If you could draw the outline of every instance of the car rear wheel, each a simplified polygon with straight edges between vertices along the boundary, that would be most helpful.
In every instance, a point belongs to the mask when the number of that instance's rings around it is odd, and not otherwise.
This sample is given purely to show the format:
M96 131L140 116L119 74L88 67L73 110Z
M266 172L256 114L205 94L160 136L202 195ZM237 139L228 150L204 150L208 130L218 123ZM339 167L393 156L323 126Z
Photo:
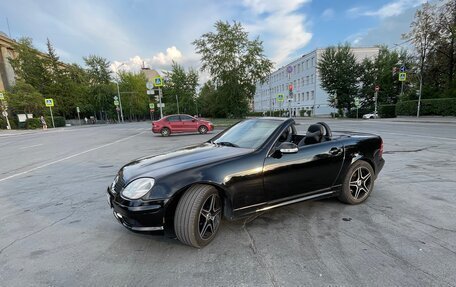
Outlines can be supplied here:
M371 193L373 189L374 185L374 172L370 164L363 160L359 160L352 165L349 169L347 173L343 183L342 190L338 197L340 201L350 204L357 204L361 203L367 199Z
M178 239L183 243L190 246L198 248L204 247L212 241L215 237L220 225L222 214L222 201L216 189L211 186L198 184L193 186L188 189L179 201L175 212L174 225L175 233Z
M169 129L165 127L166 128L162 128L161 133L161 135L165 137L170 135L170 131Z
M201 134L203 134L207 133L208 129L206 126L203 125L198 128L198 132Z

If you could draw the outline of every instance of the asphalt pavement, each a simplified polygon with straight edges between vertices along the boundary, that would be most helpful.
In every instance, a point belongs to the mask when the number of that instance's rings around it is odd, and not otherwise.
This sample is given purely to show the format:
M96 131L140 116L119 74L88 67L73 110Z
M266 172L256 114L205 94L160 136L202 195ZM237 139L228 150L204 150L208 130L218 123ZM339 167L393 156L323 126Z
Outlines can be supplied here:
M445 123L368 120L326 120L334 130L349 130L376 133L384 138L386 164L369 199L361 205L349 206L332 199L301 203L269 211L249 221L223 222L217 238L208 246L200 250L182 245L179 241L161 236L132 233L117 222L107 204L105 191L122 165L139 157L165 152L209 139L218 131L207 135L178 135L165 138L152 134L148 123L62 128L56 130L25 132L0 131L0 286L329 286L456 286L456 123ZM298 131L304 132L313 119L299 119Z

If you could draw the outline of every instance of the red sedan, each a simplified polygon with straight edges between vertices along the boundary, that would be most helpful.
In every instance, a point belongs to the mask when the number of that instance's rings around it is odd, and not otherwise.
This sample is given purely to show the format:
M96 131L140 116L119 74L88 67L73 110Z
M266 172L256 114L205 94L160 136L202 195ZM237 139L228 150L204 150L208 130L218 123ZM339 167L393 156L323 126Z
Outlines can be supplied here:
M189 115L180 114L182 115L170 115L163 118L157 121L152 121L152 133L159 133L163 136L168 136L173 133L199 132L200 134L204 134L215 129L212 123L208 121L200 119L195 118Z

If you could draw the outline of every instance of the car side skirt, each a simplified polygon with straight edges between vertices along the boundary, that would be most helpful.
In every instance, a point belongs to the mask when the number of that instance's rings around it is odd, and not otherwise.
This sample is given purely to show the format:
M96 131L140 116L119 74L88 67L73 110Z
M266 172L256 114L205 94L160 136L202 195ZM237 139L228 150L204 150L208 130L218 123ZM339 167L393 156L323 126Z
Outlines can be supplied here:
M231 218L225 218L231 220L236 220L250 215L259 212L263 212L272 209L304 201L316 199L321 199L337 195L341 188L341 185L337 185L330 188L327 188L320 190L315 191L311 194L290 197L274 201L267 203L262 203L249 206L243 207L233 210L235 216Z

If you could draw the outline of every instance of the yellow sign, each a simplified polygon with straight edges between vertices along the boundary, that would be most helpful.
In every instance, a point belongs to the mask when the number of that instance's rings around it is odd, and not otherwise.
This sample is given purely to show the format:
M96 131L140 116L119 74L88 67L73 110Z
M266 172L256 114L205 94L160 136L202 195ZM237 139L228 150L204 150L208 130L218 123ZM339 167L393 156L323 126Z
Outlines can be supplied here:
M45 103L46 107L53 107L54 105L53 99L49 98L51 99L45 99Z
M160 77L157 77L153 78L153 84L155 87L159 87L163 86L163 79Z
M399 72L399 81L406 81L406 73L405 72L401 72L400 74Z

